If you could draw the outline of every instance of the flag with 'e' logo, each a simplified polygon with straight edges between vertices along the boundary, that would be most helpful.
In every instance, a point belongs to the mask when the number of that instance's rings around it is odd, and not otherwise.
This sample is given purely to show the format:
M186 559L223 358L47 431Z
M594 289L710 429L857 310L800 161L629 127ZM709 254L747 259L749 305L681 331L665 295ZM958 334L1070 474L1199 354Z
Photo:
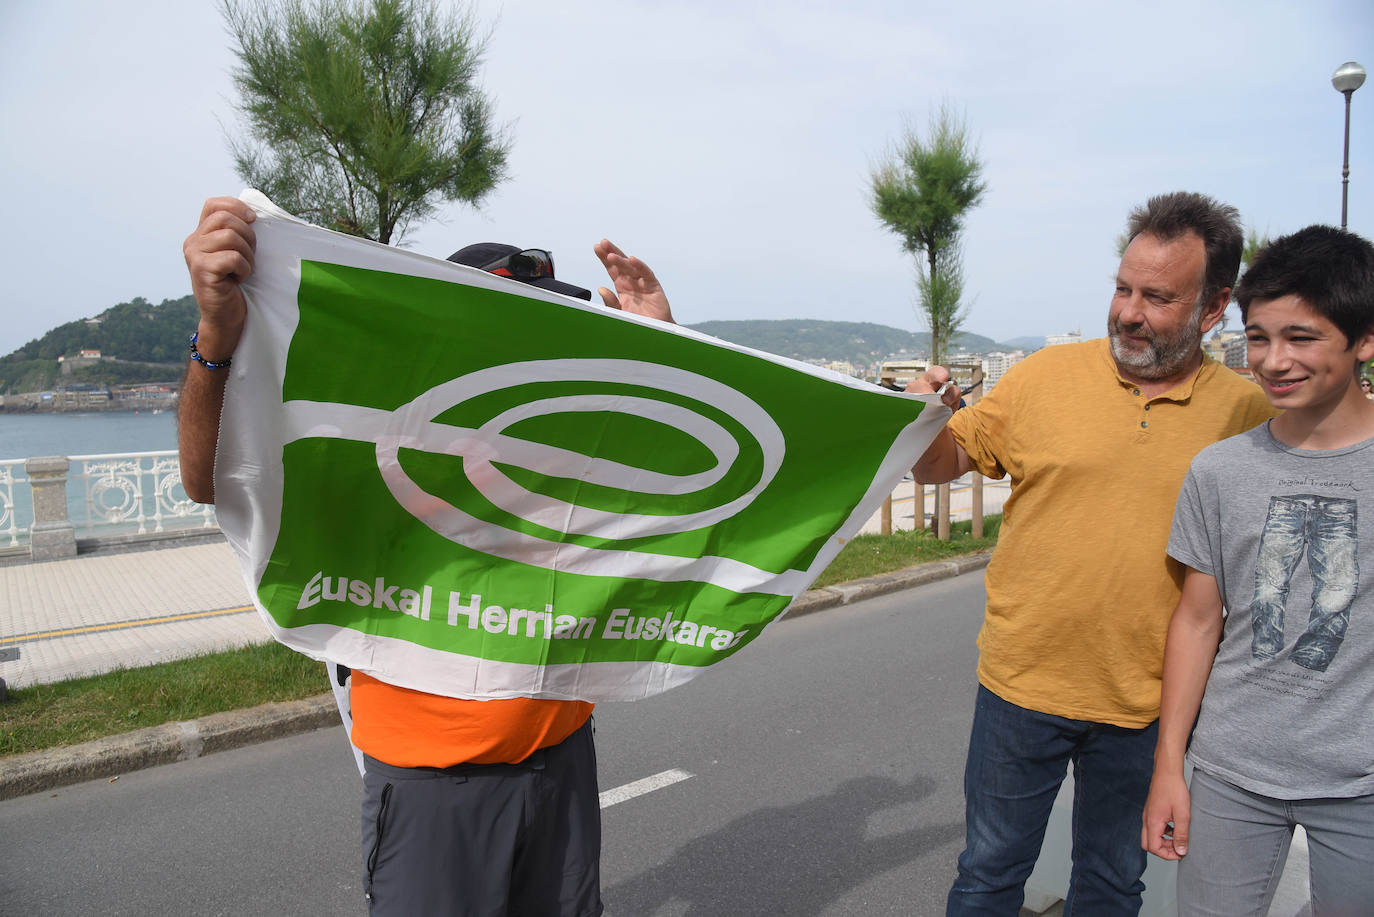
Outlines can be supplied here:
M251 311L230 372L216 464L217 513L267 625L282 643L402 686L460 698L536 696L597 701L645 697L676 685L754 641L819 574L913 464L949 415L929 397L900 394L653 320L615 312L461 266L325 231L285 215L255 191L244 194L258 212L255 274L243 285Z

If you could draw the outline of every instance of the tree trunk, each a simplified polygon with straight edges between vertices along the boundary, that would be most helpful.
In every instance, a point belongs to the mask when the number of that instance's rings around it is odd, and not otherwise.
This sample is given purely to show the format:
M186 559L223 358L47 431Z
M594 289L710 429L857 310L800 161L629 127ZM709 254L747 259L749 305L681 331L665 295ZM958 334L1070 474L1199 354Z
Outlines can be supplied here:
M940 338L941 338L939 322L931 303L927 302L926 306L927 318L930 329L931 352L930 357L931 364L942 364L943 355ZM932 288L936 277L936 251L934 245L927 245L927 251L929 266L929 276Z

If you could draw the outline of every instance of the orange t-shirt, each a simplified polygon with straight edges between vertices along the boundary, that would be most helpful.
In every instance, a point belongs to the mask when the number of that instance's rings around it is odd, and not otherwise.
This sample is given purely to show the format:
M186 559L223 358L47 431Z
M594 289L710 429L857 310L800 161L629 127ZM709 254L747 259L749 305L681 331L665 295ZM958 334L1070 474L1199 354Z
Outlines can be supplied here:
M583 725L592 713L593 705L585 702L527 698L496 699L483 701L449 698L391 685L354 670L350 695L353 743L369 756L396 767L446 767L463 763L484 764L517 763L539 749L558 744Z

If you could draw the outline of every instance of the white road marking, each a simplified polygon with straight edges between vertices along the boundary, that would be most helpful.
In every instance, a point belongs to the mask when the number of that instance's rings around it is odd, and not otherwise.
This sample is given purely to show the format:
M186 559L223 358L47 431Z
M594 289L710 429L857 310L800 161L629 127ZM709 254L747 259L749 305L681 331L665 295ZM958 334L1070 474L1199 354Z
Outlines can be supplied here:
M690 778L695 775L679 769L672 769L600 793L600 808L605 809L611 806L666 787Z

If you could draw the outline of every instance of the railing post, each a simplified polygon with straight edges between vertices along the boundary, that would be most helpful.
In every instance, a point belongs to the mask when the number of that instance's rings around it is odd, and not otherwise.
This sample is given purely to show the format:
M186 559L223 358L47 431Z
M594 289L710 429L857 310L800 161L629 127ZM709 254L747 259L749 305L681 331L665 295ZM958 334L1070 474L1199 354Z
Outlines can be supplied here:
M33 503L33 523L30 529L30 552L32 561L40 561L76 556L76 540L73 526L68 516L66 489L67 474L70 464L66 457L38 457L28 459L25 464L25 471L30 483Z
M880 519L880 534L884 536L892 535L892 497L889 492L882 505Z
M983 538L984 532L983 478L977 471L971 473L971 537L976 538Z

